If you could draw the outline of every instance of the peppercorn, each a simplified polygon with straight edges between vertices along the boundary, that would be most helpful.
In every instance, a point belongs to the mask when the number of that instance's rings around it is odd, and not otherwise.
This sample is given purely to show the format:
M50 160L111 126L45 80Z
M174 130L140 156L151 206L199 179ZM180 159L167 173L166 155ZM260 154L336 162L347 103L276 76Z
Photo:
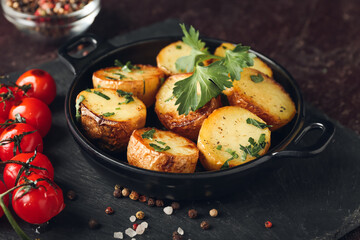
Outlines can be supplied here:
M76 195L75 191L71 190L70 189L67 193L67 198L70 200L75 200L76 196Z
M136 216L136 218L141 220L142 219L145 217L145 213L142 211L138 211L135 216Z
M148 206L153 207L155 204L155 200L153 198L149 198L147 204Z
M122 194L120 189L115 189L113 193L113 195L115 198L119 198L123 195Z
M95 229L99 227L100 226L98 222L94 219L90 219L88 223L90 229Z
M180 204L177 202L172 202L171 207L175 210L181 209L180 208Z
M105 211L106 214L110 215L114 213L114 211L111 207L107 207Z
M209 215L212 217L217 217L218 213L219 212L215 209L212 209L209 211Z
M128 197L130 193L130 190L128 188L124 188L122 191L122 195L125 197Z
M197 217L197 211L194 209L190 209L188 212L188 216L193 219Z
M201 228L205 230L209 229L210 228L210 224L206 221L202 221L200 225Z
M268 221L265 222L265 227L267 228L271 228L272 226L272 222Z
M174 233L173 231L172 238L174 240L181 240L182 238L182 237L179 233L175 231Z
M117 189L121 190L121 186L118 184L116 184L114 188L116 191Z
M156 204L157 207L163 207L164 205L164 204L163 200L156 200L155 204Z
M139 201L143 203L147 201L147 197L145 195L141 195L139 198Z
M133 191L132 190L129 196L129 198L135 201L139 199L139 194L137 192Z
M134 231L135 230L136 230L138 226L137 222L136 224L135 222L132 227Z

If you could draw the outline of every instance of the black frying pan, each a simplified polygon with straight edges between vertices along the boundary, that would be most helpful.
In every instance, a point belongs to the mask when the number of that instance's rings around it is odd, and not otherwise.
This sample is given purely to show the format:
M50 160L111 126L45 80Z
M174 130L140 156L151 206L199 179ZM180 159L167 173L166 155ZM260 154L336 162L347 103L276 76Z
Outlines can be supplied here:
M125 62L129 60L134 63L149 64L156 65L156 56L161 49L170 43L178 40L181 38L160 38L143 40L117 47L107 42L101 42L95 35L83 35L71 40L59 49L59 56L75 74L75 78L67 94L65 102L65 112L68 125L74 138L84 151L96 164L96 168L115 178L117 182L148 196L173 199L190 199L209 198L232 192L240 181L245 181L248 175L259 174L270 167L276 167L279 162L279 158L298 158L311 157L323 151L330 141L335 131L334 127L329 121L313 122L304 124L305 115L303 99L297 84L289 73L281 66L272 60L254 51L254 53L271 67L275 78L290 95L295 103L297 113L293 120L283 128L272 133L272 145L267 154L255 160L233 168L219 171L199 171L192 174L180 174L156 172L135 167L128 164L126 158L126 154L115 154L99 148L96 143L85 137L80 126L75 119L75 100L78 93L87 88L92 88L92 73L99 69L113 65L115 59ZM302 149L297 149L296 144L313 129L321 130L321 135L314 144ZM92 45L94 49L86 57L78 58L69 55L69 51L78 45L85 42ZM148 109L148 115L147 126L157 127L161 126L154 113L153 109ZM222 43L218 40L204 39L211 52Z

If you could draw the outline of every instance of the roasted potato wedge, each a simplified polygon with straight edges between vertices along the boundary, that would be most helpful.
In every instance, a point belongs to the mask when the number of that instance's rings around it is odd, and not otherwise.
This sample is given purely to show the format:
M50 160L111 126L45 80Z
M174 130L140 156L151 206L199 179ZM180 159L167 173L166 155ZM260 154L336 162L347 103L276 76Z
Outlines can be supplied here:
M199 131L204 120L216 109L222 106L220 97L211 99L206 105L199 109L194 112L191 112L187 115L179 115L177 109L177 105L175 105L176 99L173 95L173 89L176 82L191 76L191 72L190 74L179 74L170 76L164 83L158 92L156 96L155 111L160 121L167 129L179 134L180 135L188 138L196 142L198 135Z
M199 151L194 143L187 139L177 134L170 131L164 131L153 128L136 129L132 134L128 145L127 156L129 164L135 166L146 169L156 171L178 173L193 173L195 170L199 155Z
M224 93L227 95L230 105L235 106L239 106L247 109L255 114L265 121L267 124L272 125L271 130L275 130L283 126L292 120L296 113L295 105L288 93L284 90L282 86L273 79L262 73L254 69L246 68L241 74L241 80L233 82L233 87L225 90ZM256 83L251 78L255 76L256 77L260 76L263 80L263 81Z
M102 88L119 89L124 91L133 93L137 97L144 102L147 107L151 106L155 101L155 96L161 84L164 79L165 75L159 68L153 66L147 65L136 64L134 69L129 70L122 67L110 67L103 69L101 69L93 73L92 79L94 88Z
M254 64L251 68L255 69L271 77L273 76L273 73L270 67L258 57L253 58ZM224 57L225 55L226 50L233 50L235 47L235 45L230 43L223 43L218 47L217 47L214 53L214 55Z
M231 106L227 106L215 110L204 122L200 130L198 141L197 145L200 151L200 161L206 170L218 170L224 168L232 167L246 163L266 153L270 146L271 131L266 127L262 129L251 124L247 123L247 119L252 119L264 124L265 122L249 111L240 107ZM262 147L258 147L258 151L256 151L256 145L251 145L251 137L255 143ZM240 148L241 145L254 155L246 154L245 151Z
M77 97L77 108L79 119L85 134L91 139L96 140L100 146L111 151L120 151L125 150L132 132L136 129L143 128L146 120L146 107L142 101L135 97L127 97L119 95L116 90L110 89L88 89L79 93Z

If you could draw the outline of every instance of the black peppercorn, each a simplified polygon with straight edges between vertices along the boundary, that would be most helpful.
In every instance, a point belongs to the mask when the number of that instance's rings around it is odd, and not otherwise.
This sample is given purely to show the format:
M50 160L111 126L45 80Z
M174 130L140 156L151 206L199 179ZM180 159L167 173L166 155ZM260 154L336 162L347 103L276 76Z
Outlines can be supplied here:
M119 198L123 195L122 194L120 189L115 189L113 193L113 195L115 198Z
M149 198L147 204L148 206L153 207L155 204L155 200L153 198Z
M67 193L67 198L70 200L75 200L76 199L76 195L75 191L71 190L70 189Z
M157 207L163 207L164 205L164 204L163 200L156 200L155 204L156 204Z
M196 218L198 213L197 212L195 209L190 209L188 212L188 216L193 219Z
M96 229L100 226L98 222L94 219L90 219L88 223L90 229Z
M205 230L209 229L210 228L210 224L206 221L202 221L200 225L201 228Z

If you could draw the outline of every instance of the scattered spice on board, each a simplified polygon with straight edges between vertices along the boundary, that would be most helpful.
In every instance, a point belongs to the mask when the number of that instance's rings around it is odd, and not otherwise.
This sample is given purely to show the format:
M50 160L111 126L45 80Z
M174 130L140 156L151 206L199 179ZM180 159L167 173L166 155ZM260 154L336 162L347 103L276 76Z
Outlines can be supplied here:
M111 207L107 207L105 211L106 214L110 215L114 213L114 211Z
M265 227L267 228L271 228L273 224L271 223L273 222L267 221L265 223Z

